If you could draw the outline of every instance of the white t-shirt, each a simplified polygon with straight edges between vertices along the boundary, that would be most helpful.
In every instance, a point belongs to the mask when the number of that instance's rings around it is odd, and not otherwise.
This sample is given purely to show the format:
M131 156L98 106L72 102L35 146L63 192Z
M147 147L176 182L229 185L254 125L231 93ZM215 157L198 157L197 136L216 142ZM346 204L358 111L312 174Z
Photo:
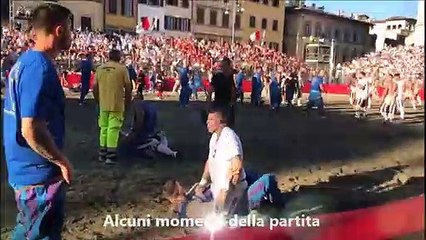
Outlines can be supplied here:
M213 198L217 197L221 189L228 190L229 186L230 179L228 175L231 167L231 161L235 156L240 155L243 159L243 151L241 142L239 138L235 132L229 127L225 127L222 131L219 138L215 132L210 139L209 148L208 166L211 179L211 187ZM244 168L240 180L246 179Z
M364 78L359 80L358 81L358 87L356 95L358 99L367 99L369 94L369 80L368 78Z

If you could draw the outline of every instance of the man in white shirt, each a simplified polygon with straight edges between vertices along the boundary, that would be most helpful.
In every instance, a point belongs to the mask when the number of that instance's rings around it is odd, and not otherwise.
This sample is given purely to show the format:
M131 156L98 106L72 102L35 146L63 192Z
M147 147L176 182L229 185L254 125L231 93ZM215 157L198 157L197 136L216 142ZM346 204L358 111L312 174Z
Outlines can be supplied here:
M210 182L210 187L213 197L216 212L224 213L231 215L243 210L245 204L244 199L246 193L247 187L246 175L243 166L243 151L241 141L235 132L227 126L227 114L226 110L220 108L210 109L207 121L208 132L212 133L209 146L209 153L207 161L206 161L202 178L196 191L202 191L205 186Z
M361 72L360 75L360 79L358 80L357 87L356 98L357 98L355 111L356 109L355 116L357 118L365 118L367 114L368 98L370 94L370 79L366 76L365 72Z

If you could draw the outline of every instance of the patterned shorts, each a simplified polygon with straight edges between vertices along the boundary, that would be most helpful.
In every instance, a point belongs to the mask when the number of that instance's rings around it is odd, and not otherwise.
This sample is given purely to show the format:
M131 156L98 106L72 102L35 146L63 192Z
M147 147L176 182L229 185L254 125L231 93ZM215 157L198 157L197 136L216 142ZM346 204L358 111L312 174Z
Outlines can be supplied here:
M13 240L22 240L26 239L31 240L35 239L46 240L61 240L61 233L64 221L64 211L66 190L63 180L44 185L30 186L13 186L15 193L15 197L17 204L18 211L17 218L17 224L14 230L12 237Z

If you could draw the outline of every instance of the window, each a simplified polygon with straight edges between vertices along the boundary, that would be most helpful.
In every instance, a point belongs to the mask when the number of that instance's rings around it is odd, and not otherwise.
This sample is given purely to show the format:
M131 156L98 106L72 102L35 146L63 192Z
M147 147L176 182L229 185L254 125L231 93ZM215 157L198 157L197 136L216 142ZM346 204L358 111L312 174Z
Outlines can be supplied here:
M269 0L263 0L263 4L265 5L269 5Z
M241 15L236 15L235 24L235 29L240 29L241 27Z
M250 16L249 21L249 25L251 28L255 28L256 26L256 18L254 16Z
M182 0L182 7L185 8L189 8L189 0Z
M269 44L269 48L272 49L276 50L277 51L278 51L279 45L279 44L274 42L270 42Z
M389 25L387 25L387 30L390 30L391 28L391 26Z
M215 10L210 10L210 25L216 26L217 24L217 11Z
M108 3L108 12L112 14L117 14L117 1L119 0L109 0Z
M318 21L315 26L315 37L320 37L322 32L322 27L320 23Z
M356 32L353 32L352 39L353 42L356 43L358 42L358 37Z
M393 30L396 29L396 25L392 25L392 28Z
M358 49L354 48L352 50L352 58L356 58L358 53L357 54L357 50Z
M263 18L262 20L262 24L261 25L262 29L267 29L267 19Z
M311 26L309 22L307 22L306 24L305 22L304 32L304 36L309 36L307 37L311 36Z
M331 36L331 29L330 28L326 28L323 35L325 38L330 38Z
M275 7L279 7L279 0L273 0L272 3L273 6Z
M338 42L340 39L340 30L338 29L336 29L334 33L334 37Z
M167 30L174 31L189 32L191 28L190 22L191 20L186 18L182 18L169 16L165 16L164 19L164 29Z
M350 33L346 30L344 33L344 42L350 42Z
M278 21L277 20L273 20L272 29L274 31L278 31Z
M400 23L398 26L398 29L401 29L402 27L402 25Z
M178 6L178 0L166 0L166 4L169 5L174 6Z
M200 24L204 24L204 21L205 9L201 8L198 7L197 10L197 23Z
M145 4L151 6L163 6L163 0L138 0L138 3L143 4Z
M92 30L91 18L90 17L86 17L82 16L81 19L81 28L84 32L85 30L89 31L93 31Z
M228 3L230 1L228 0L223 0L224 3Z
M225 14L223 11L222 18L222 27L229 28L229 14Z
M133 0L121 0L121 15L128 17L132 17L133 15Z

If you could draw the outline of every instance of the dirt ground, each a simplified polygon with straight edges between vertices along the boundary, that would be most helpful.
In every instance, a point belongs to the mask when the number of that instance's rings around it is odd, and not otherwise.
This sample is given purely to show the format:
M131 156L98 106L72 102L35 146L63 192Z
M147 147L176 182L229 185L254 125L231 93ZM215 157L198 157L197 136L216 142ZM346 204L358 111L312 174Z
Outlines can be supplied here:
M329 95L325 97L327 118L321 119L315 113L308 117L298 109L283 108L277 113L270 112L264 107L257 108L247 105L237 107L236 131L242 139L246 168L265 173L272 172L277 175L281 189L292 194L289 209L296 210L314 206L320 202L327 206L318 212L333 212L375 205L424 193L424 117L423 108L414 112L410 107L405 121L396 120L392 125L382 125L377 110L377 104L373 105L374 110L365 122L354 119L352 110L347 102L347 97ZM119 165L112 167L97 162L98 130L96 120L95 104L90 101L84 106L79 106L74 96L69 96L66 111L66 154L75 166L75 178L67 193L68 197L66 226L64 230L64 239L107 239L111 240L134 239L160 239L188 234L189 229L173 228L103 228L106 214L144 217L148 214L154 217L171 216L166 203L158 201L162 184L172 177L189 186L200 178L203 165L207 155L209 135L200 119L199 109L203 108L203 103L193 102L189 108L179 108L175 96L162 101L154 101L159 111L159 128L167 133L171 146L182 153L182 159L175 159L159 156L153 160L143 159L122 159ZM2 239L6 239L14 223L16 209L12 192L6 182L4 161L2 159L2 192L1 197ZM418 234L408 239L423 239L424 235Z

